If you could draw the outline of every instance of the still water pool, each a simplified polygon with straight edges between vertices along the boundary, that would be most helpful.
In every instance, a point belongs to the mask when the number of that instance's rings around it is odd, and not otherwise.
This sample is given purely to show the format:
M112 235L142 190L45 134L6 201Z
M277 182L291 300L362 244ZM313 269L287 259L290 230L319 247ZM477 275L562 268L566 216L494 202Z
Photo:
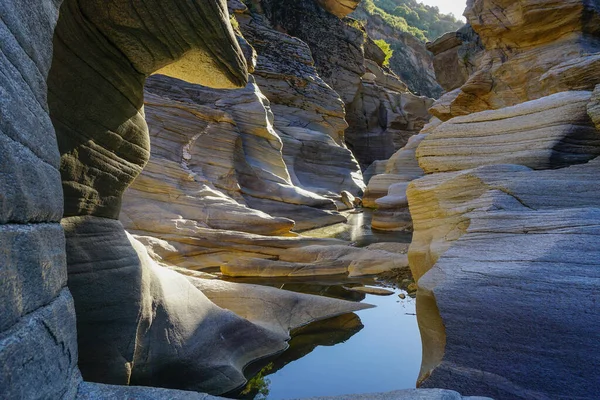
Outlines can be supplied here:
M348 291L348 296L340 296L349 284L341 285L311 282L305 283L296 282L288 285L293 289L310 288L307 292L335 293L337 297L364 297L363 301L377 307L310 324L293 332L289 349L277 356L251 365L246 370L250 382L243 390L228 397L248 399L292 399L319 396L388 391L399 389L414 388L421 362L421 342L415 314L415 300L399 289L391 289L395 294L388 296L367 295ZM398 297L402 292L404 299Z
M245 388L228 396L233 398L281 400L311 397L388 391L415 387L421 361L421 341L416 319L415 302L405 291L388 285L373 278L350 278L346 279L317 277L290 279L246 279L237 281L266 285L294 291L369 303L377 307L310 324L293 332L289 349L278 355L248 366L246 372L249 382ZM411 234L401 233L379 233L370 231L370 213L352 214L347 224L307 232L309 236L324 237L335 237L352 242L357 247L383 242L409 243ZM391 296L380 296L355 292L347 288L364 285L386 288L394 292Z

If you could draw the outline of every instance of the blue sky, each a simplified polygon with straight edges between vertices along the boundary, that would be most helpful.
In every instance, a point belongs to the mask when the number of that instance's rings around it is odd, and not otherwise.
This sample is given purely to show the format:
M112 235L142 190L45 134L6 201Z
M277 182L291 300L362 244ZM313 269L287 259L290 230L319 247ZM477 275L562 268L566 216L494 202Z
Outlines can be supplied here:
M425 4L433 6L437 6L441 12L447 14L452 13L458 18L465 19L461 16L466 6L466 0L417 0Z

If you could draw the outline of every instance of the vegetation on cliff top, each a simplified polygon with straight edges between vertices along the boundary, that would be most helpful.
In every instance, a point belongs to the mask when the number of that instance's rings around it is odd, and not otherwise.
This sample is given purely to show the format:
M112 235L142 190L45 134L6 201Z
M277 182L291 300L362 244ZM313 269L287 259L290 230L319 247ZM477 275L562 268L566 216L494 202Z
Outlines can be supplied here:
M398 30L409 33L422 41L432 41L446 32L455 31L464 25L463 21L458 20L452 14L448 15L440 13L439 8L434 6L429 6L414 0L363 0L359 7L361 12L362 11L369 16L379 16L385 23Z

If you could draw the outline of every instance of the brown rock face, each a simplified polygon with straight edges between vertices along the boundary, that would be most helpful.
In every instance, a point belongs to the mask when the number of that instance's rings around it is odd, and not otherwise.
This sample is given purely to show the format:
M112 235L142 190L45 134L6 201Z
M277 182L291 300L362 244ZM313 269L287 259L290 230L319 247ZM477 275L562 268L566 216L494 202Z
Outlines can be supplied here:
M478 36L473 30L471 26L467 25L456 32L448 32L433 42L427 43L427 49L434 54L433 64L437 80L445 91L449 92L462 86L476 70L483 51L483 47Z
M353 12L359 4L361 0L317 0L319 4L323 8L332 14L340 18L342 18Z
M546 0L534 3L528 0L495 2L487 0L469 1L465 15L486 49L478 63L478 67L461 88L442 97L444 107L434 106L431 111L434 115L443 120L447 120L454 116L480 111L505 107L567 90L592 90L600 77L596 52L600 52L600 41L598 37L600 22L600 11L596 2L577 0L560 1Z

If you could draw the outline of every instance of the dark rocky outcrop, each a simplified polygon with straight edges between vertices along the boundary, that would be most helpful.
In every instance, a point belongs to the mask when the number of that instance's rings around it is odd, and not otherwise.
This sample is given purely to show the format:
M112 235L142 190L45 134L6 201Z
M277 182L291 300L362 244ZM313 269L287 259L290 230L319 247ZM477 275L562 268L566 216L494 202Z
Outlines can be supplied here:
M435 41L427 43L426 47L433 55L433 64L437 81L442 87L444 91L449 92L462 86L477 69L481 57L483 52L483 46L478 36L468 23L464 27L455 32L449 32L438 38Z

